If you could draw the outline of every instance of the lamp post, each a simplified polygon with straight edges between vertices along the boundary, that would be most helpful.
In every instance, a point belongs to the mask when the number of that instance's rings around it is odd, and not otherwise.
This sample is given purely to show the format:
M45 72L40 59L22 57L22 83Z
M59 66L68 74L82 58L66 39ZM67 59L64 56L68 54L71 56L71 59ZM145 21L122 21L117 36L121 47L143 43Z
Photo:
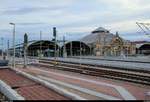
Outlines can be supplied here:
M15 68L15 23L9 23L9 24L14 26L13 33L13 68Z
M40 31L40 58L39 56L40 60L42 56L42 31Z

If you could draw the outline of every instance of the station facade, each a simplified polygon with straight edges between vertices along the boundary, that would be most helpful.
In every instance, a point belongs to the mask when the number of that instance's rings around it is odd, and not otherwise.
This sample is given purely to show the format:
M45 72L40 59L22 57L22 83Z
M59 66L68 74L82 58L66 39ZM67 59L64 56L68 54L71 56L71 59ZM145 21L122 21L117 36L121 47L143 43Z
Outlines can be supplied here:
M114 34L110 33L110 31L104 28L100 27L95 30L91 32L92 33L88 35L81 39L81 41L82 41L91 47L92 51L92 53L96 56L112 56L129 55L135 55L136 53L136 45L133 43L120 37L117 31L116 34Z

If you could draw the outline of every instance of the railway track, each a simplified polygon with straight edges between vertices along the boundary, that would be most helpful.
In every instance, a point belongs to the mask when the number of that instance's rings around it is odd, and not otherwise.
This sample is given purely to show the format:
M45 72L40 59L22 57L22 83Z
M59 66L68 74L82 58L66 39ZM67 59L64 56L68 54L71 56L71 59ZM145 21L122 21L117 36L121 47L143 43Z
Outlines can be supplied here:
M141 61L137 60L135 61L131 60L119 59L110 59L100 58L102 59L94 58L88 58L80 57L82 58L76 57L71 57L69 58L80 59L85 59L96 60L109 61L113 61L124 62L128 62L141 63L150 63L150 61Z
M107 68L98 66L83 64L72 63L59 61L51 60L41 59L40 61L39 59L39 64L32 64L35 65L47 67L49 66L51 68L56 68L60 70L68 71L84 74L94 76L109 78L117 80L121 80L131 82L140 84L145 85L150 85L150 72L148 71L132 70L134 69L130 70L126 70L111 68Z

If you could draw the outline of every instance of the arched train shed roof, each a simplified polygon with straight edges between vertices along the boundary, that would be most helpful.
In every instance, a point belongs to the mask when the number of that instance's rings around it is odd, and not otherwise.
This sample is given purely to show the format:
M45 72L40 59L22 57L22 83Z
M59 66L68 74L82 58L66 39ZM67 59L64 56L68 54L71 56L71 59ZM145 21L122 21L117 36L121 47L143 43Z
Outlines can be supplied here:
M28 44L28 49L33 48L39 49L41 47L45 49L49 48L51 48L49 47L54 48L55 44L53 41L45 40L40 40L38 41L32 42ZM58 48L60 48L57 43L56 46ZM40 45L41 45L41 46L40 47Z
M140 50L150 50L150 43L146 43L148 44L144 44L139 47Z
M64 44L67 45L68 45L72 43L79 43L77 44L81 43L81 45L84 45L90 48L91 47L82 41L75 40L77 41L69 41L66 43ZM62 48L64 46L63 44Z
M72 51L72 55L75 56L79 56L80 54L80 42L81 44L81 53L84 55L89 55L90 53L90 47L86 44L84 42L78 41L72 41L65 43L66 51L67 51L67 55L70 56ZM64 45L63 47L62 45L61 50L63 52ZM72 47L72 48L71 49L71 47Z
M143 43L141 44L136 44L136 48L138 48L138 49L145 45L149 45L150 47L150 43Z

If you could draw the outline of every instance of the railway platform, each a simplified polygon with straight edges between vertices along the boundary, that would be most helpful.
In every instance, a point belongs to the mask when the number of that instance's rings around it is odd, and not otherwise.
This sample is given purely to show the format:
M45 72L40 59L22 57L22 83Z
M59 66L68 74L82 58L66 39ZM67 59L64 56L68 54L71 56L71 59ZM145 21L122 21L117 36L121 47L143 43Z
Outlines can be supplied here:
M96 65L99 66L112 67L124 69L132 69L141 70L150 71L150 63L146 63L132 62L128 61L130 62L117 61L113 60L115 61L101 60L97 60L87 59L73 58L57 58L56 60L65 62L83 64L95 65L96 67ZM42 59L51 60L55 60L55 58L44 58Z
M49 88L38 82L35 82L35 81L28 78L20 74L16 70L16 72L13 70L9 68L1 68L0 71L0 91L4 93L3 94L9 99L7 100L67 100L71 99L62 94L58 93L52 89Z
M114 61L131 62L144 63L150 63L150 56L132 56L134 57L128 56L117 56L119 57L111 56L74 56L69 58L79 58L77 59L81 58L84 59L99 60Z
M116 80L109 78L102 77L98 76L94 76L85 74L77 73L73 71L61 70L57 68L53 65L46 64L43 63L44 66L37 65L42 63L39 63L40 59L28 59L29 63L30 62L27 68L23 68L23 59L17 59L16 69L3 68L5 67L0 68L0 80L4 81L7 85L8 85L16 92L27 100L66 100L71 99L70 97L66 97L66 92L70 94L74 97L79 97L75 99L88 100L149 100L150 86L145 84L139 84L131 82L120 80ZM71 58L61 59L63 58L57 58L58 61L67 62L69 62L66 64L70 64L70 65L64 66L59 66L65 68L71 67L71 64L72 63L76 63L72 69L74 68L79 69L78 65L82 64L86 64L93 60L88 60L88 62L85 58L84 60ZM44 61L50 62L51 61L55 61L54 58L45 59L44 57ZM62 94L62 89L65 94L65 95L59 94L60 90ZM35 80L41 80L39 81L45 83L43 84L39 83ZM49 88L47 85L51 85L54 87ZM57 87L57 91L56 91L52 89L56 87ZM128 72L128 74L135 74L132 72ZM90 64L98 63L100 63L95 61L95 62ZM86 68L86 66L82 65L83 68ZM142 63L147 65L150 63ZM130 62L122 62L125 63L132 63ZM140 73L139 74L143 76L143 75L144 74ZM108 68L107 70L112 70ZM23 76L22 77L22 73L24 73ZM110 63L110 61L106 62ZM116 62L115 65L117 65ZM120 68L122 68L121 65Z
M42 67L28 66L29 67L25 69L20 66L18 66L18 70L22 71L37 77L38 78L54 84L71 92L75 94L77 94L86 99L91 100L132 100L146 100L147 98L147 94L145 94L150 92L150 86L145 85L141 85L128 82L121 81L104 78L86 75L71 72L63 71L51 68Z

